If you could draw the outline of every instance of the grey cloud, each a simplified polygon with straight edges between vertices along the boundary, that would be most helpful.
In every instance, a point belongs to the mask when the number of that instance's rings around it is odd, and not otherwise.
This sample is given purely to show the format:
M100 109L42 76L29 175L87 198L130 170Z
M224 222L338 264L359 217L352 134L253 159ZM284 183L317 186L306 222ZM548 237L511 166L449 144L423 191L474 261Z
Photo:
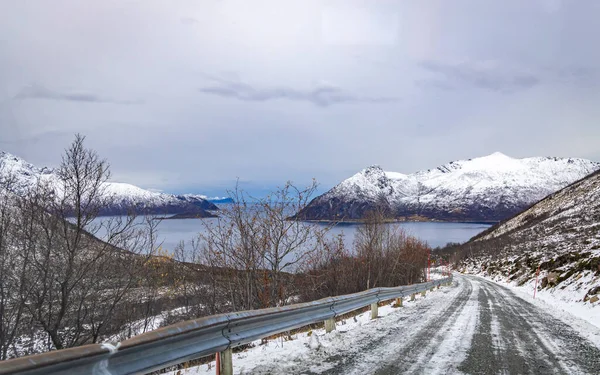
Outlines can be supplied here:
M181 17L180 20L182 24L187 25L194 25L199 23L199 20L195 18L191 17Z
M462 87L471 87L500 92L511 92L528 89L539 84L541 81L539 77L531 74L515 71L508 68L502 69L497 67L479 66L469 63L457 63L453 64L434 61L423 61L418 65L422 68L442 77L440 78L425 80L421 80L416 83L422 86L429 86L444 89L456 89Z
M553 69L548 69L549 73L555 76L564 81L573 83L582 84L591 84L597 81L597 77L596 72L592 69L587 67L577 66L573 66L569 67L564 67Z
M11 144L20 145L33 144L41 142L46 142L52 138L65 138L72 137L77 131L69 132L71 131L54 130L49 131L45 131L38 134L22 137L16 137L8 141L0 140L0 144Z
M63 92L52 90L40 85L36 84L25 87L13 98L18 99L43 99L63 101L83 102L92 103L105 103L129 105L132 104L140 104L140 101L121 100L99 96L91 93L77 92Z
M415 83L418 86L426 88L436 88L444 90L453 90L457 89L457 86L447 80L431 79L423 79L419 80L416 80Z
M206 87L199 89L203 93L246 101L256 101L260 102L281 99L285 99L293 101L305 101L321 107L326 107L334 104L359 102L368 103L379 103L397 101L397 98L387 97L376 97L355 95L340 88L327 84L320 84L311 89L298 89L284 86L276 87L258 87L238 81L229 81L221 79L214 79L219 84L212 86Z

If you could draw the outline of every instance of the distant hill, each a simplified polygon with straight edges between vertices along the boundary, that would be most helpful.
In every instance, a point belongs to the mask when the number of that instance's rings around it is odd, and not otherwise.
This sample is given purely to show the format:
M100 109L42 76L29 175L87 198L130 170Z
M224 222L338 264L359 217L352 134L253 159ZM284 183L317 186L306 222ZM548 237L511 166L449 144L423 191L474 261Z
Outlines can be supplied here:
M542 198L599 169L600 163L578 158L537 157L521 159L515 159L500 153L473 159L454 161L436 168L407 175L394 172L387 172L378 166L372 166L343 181L324 194L316 198L303 210L296 215L303 220L361 220L368 211L377 207L385 209L391 217L401 220L416 220L478 222L498 222L519 212Z
M233 203L234 201L232 198L228 197L208 197L204 195L192 194L184 194L180 196L183 197L190 199L197 198L216 204L220 204Z
M107 182L104 187L105 195L111 197L112 204L108 205L101 210L100 215L104 216L121 215L128 213L128 209L135 208L139 214L189 214L195 217L213 217L207 210L218 210L217 206L199 196L189 195L175 195L150 191L127 183ZM10 173L15 175L17 179L14 190L17 194L34 185L38 180L45 181L60 188L60 179L51 168L39 168L18 157L5 152L0 152L0 174L8 175Z
M224 198L208 198L206 199L212 203L219 204L227 204L234 203L234 201L232 198L226 197L222 197Z

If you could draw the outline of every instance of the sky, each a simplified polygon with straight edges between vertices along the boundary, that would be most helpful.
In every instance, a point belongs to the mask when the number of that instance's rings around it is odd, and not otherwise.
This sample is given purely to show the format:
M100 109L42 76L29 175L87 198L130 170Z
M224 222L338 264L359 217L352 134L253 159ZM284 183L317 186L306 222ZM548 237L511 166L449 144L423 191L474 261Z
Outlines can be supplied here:
M55 166L76 132L85 135L87 144L110 162L113 180L167 192L187 192L221 196L238 181L250 192L264 192L289 180L302 187L315 178L323 190L375 163L390 171L409 173L457 160L501 152L513 157L544 156L580 157L600 161L600 50L597 46L600 33L600 2L595 0L407 0L403 1L303 0L137 0L39 1L0 0L0 148L39 166Z

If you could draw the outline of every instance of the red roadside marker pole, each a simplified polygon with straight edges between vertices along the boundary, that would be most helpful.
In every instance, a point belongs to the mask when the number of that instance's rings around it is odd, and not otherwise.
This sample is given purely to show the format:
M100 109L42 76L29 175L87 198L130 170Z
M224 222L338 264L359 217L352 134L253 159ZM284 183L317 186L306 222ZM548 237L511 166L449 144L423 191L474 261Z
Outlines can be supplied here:
M538 282L538 278L540 271L540 267L539 265L536 272L536 276L535 287L533 297L535 299L537 288Z

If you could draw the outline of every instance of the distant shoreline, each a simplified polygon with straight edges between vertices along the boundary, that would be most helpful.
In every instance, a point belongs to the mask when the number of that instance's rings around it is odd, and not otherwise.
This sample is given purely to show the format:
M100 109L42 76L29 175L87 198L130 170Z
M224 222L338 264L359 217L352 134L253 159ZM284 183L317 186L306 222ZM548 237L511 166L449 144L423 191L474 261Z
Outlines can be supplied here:
M152 218L152 220L161 220L159 221L166 220L187 219L198 219L215 218L219 215L215 215L207 211L205 214L191 213L185 213L175 214L171 216L167 216L159 217Z
M425 220L417 219L419 220L401 219L387 219L382 222L390 224L393 223L424 223L428 222L435 223L444 223L471 224L494 225L500 222L498 221L472 221L458 220L454 221L446 220L435 220L431 219ZM327 224L364 224L366 221L360 219L340 220L319 219L317 220L304 219L299 221L312 223Z

